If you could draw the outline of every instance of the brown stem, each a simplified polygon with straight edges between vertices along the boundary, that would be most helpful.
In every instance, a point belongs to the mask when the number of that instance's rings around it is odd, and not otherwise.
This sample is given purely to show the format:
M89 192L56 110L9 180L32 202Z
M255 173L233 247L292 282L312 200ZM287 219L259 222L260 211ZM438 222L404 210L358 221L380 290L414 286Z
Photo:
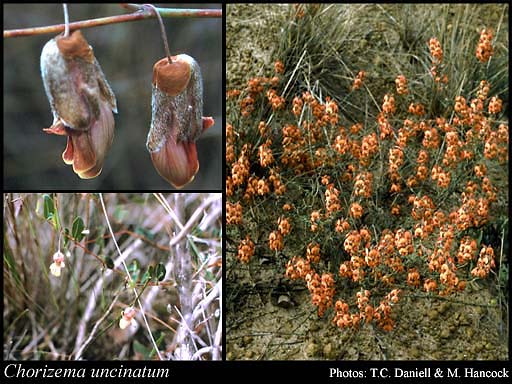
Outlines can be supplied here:
M142 20L156 17L153 12L139 11L131 14L113 16L70 23L69 26L70 31L78 29L89 28L105 25ZM166 9L162 12L162 8L158 8L158 13L163 17L170 17L179 18L190 17L213 18L218 18L222 17L222 10L216 9ZM65 24L21 29L7 30L2 33L4 38L28 36L47 34L55 34L65 30Z
M168 42L165 29L162 18L161 18L160 14L155 6L151 4L144 4L144 7L150 7L154 13L157 17L160 25L161 33L162 38L164 43L164 49L166 53L168 60L169 64L172 64L172 60L168 44Z

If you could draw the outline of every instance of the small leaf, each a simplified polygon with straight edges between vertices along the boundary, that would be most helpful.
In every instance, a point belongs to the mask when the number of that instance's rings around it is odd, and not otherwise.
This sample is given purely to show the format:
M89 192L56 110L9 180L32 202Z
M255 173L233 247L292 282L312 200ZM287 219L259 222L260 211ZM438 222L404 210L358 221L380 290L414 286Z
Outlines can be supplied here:
M154 268L153 266L149 266L147 270L142 277L141 282L141 284L145 284L147 281L151 280L153 276Z
M105 256L104 259L105 264L108 269L113 269L114 267L114 262L111 257L107 256Z
M148 360L150 357L151 349L146 347L136 340L134 340L133 345L134 350L136 353L140 353L143 357L144 359Z
M82 218L78 215L73 222L72 227L72 237L78 241L82 240L84 236L82 233L85 227Z
M55 210L53 200L50 195L44 193L43 198L43 216L44 216L46 220L48 220L52 218L55 212Z
M152 241L155 237L155 234L144 228L140 227L136 227L135 232L135 233L140 235Z
M52 216L51 218L54 226L57 231L60 229L60 225L59 216L56 211Z
M69 229L67 228L64 229L65 236L63 237L64 241L64 246L68 246L67 245L69 241Z
M131 278L133 282L137 282L140 274L140 263L136 259L132 261L132 263L128 266L128 270L130 274Z
M156 266L155 271L155 275L158 281L162 281L165 277L166 273L166 269L164 265L165 264L160 263Z
M116 207L113 214L114 219L118 222L123 222L126 217L128 214L129 213L128 210L124 209L120 206L116 206Z

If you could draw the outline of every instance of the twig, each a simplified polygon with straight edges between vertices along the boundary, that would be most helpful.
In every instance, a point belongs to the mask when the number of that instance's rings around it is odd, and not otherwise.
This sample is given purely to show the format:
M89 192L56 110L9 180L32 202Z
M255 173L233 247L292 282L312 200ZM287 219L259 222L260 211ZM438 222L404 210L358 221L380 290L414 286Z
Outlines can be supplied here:
M69 30L72 31L78 29L91 28L99 26L149 19L156 17L155 13L149 10L143 11L141 6L126 4L125 8L138 10L131 14L106 17L69 23ZM222 18L222 10L216 9L195 9L155 8L162 17L173 18L189 18L193 17L210 18ZM31 36L45 34L55 34L65 30L65 24L47 26L21 29L7 30L2 33L4 38Z
M80 359L83 352L93 340L96 333L100 325L106 318L109 315L118 299L121 292L121 290L119 290L113 299L112 302L101 318L96 322L87 339L82 345L75 355L76 360Z
M163 359L156 342L153 336L146 317L144 308L140 300L139 295L136 288L134 286L133 290L138 304L141 311L141 314L144 321L150 337L151 341L160 360L164 360ZM99 195L106 222L109 230L112 236L112 239L114 243L119 255L122 256L122 252L120 250L110 223L105 205L103 199L102 192ZM134 282L133 281L127 266L124 260L121 261L123 265L130 282Z
M176 236L171 239L169 247L172 247L179 243L191 230L196 223L205 208L212 203L221 199L221 194L215 195L205 200L195 211L191 217L182 229Z

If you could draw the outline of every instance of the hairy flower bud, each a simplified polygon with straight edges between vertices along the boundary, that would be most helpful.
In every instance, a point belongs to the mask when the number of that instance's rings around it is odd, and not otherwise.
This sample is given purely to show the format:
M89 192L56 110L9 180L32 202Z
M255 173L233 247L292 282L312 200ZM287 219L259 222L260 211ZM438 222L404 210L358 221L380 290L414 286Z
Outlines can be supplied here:
M116 101L115 96L106 80L102 70L95 57L92 49L79 31L75 30L67 38L60 34L45 44L41 54L41 72L46 93L49 100L54 119L51 127L42 130L50 134L63 135L67 136L67 146L62 156L65 163L73 166L73 170L80 177L86 179L98 176L101 172L105 156L112 144L114 129L114 123L113 112L117 113Z
M152 106L152 118L150 130L148 134L146 146L151 155L153 163L159 174L175 187L180 188L192 181L199 168L196 146L195 142L202 132L214 124L214 120L210 117L203 117L203 93L202 78L199 66L193 58L184 54L172 56L172 63L166 57L158 61L153 69Z

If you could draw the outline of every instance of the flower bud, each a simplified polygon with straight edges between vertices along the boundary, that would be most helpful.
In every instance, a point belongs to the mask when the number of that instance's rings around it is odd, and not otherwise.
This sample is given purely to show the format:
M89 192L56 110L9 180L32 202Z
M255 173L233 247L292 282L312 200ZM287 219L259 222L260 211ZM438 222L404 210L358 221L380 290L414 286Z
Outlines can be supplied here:
M45 89L54 118L52 126L43 130L50 134L63 135L67 136L67 146L62 156L65 163L73 166L73 170L80 177L86 179L98 176L101 172L105 156L112 144L114 129L114 123L113 112L117 113L116 99L93 53L92 49L79 30L75 30L67 38L60 34L45 44L41 54L41 72Z
M199 66L193 58L184 54L172 56L172 63L166 57L158 61L153 69L152 106L152 119L146 145L152 159L153 163L159 174L175 187L180 188L192 181L199 168L196 146L195 142L202 132L214 124L213 117L202 117L203 107L203 93L202 78Z

